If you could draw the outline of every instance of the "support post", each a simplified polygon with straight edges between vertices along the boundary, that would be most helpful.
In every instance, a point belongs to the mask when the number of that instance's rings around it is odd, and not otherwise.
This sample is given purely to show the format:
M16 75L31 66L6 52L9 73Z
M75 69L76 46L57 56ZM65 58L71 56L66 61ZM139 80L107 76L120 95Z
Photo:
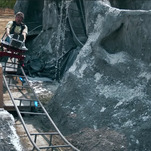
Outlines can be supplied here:
M3 74L2 65L0 63L0 108L3 108L4 107L3 96Z

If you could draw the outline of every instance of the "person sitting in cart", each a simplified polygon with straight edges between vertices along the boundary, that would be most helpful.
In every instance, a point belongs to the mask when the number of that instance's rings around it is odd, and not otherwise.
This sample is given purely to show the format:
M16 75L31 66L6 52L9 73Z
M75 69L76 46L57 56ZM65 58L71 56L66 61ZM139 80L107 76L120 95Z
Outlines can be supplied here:
M11 35L19 35L19 36L14 38L18 38L19 37L19 40L23 41L24 45L25 43L26 38L28 31L28 27L23 23L24 15L22 12L17 12L15 16L15 20L13 21L9 21L6 26L5 31L6 29L6 37L5 42L6 40L9 44L11 40Z

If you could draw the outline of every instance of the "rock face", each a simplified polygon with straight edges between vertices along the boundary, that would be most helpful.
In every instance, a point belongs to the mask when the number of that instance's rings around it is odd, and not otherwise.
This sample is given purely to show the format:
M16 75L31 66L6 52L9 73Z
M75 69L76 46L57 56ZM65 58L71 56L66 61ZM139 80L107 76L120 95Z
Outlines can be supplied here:
M42 11L44 4L44 0L40 0L37 4L37 1L35 0L30 1L30 0L23 1L21 0L17 0L17 1L14 7L15 13L19 11L23 12L25 16L24 22L25 22L28 27L29 33L27 34L31 34L30 32L35 28L38 26L42 25Z
M132 0L134 1L128 0L123 1L119 0L110 0L111 5L114 7L116 7L121 9L125 9L140 10L150 10L151 9L150 0L138 0L140 1L136 0Z
M72 133L73 143L82 151L88 151L86 150L96 151L100 150L104 151L117 150L132 151L136 150L140 151L151 150L151 134L150 130L151 112L151 96L150 92L151 88L151 77L150 60L151 56L150 43L151 31L150 29L151 15L150 9L151 5L151 1L133 1L127 0L123 1L119 0L102 0L98 1L84 1L86 22L86 29L88 36L88 40L82 48L76 60L65 75L55 95L49 104L47 109L62 132L66 135L71 135ZM47 70L42 70L48 74L50 70L51 61L55 58L57 58L62 54L64 50L69 50L73 47L76 47L70 29L66 23L66 17L61 13L66 11L64 1L54 1L44 0L43 19L43 31L33 40L31 54L41 59L41 61L46 63ZM92 140L98 144L93 145ZM97 130L100 135L95 134ZM92 134L86 135L88 131ZM82 138L88 141L83 141ZM122 138L119 140L116 138ZM100 141L101 139L105 141Z
M14 127L14 120L13 116L6 111L2 109L0 109L0 116L1 114L0 119L0 150L3 151L23 151L23 149L20 143L20 141L18 135L17 136L16 131Z
M122 10L111 7L98 1L94 2L90 1L85 3L86 7L87 24L87 28L89 35L87 42L81 50L73 66L69 69L49 106L49 112L64 134L69 134L81 131L81 130L89 127L90 129L99 130L104 127L116 132L125 136L126 138L124 147L119 148L116 150L151 150L150 134L150 116L151 112L150 87L151 74L150 63L150 38L151 34L150 29L150 21L151 15L150 11L140 11ZM91 143L90 139L85 143L78 147L83 151L87 151L82 146L86 146ZM97 145L90 150L98 150ZM117 138L110 136L114 140ZM78 134L77 141L80 137ZM103 150L108 150L107 148Z
M30 50L28 55L27 60L36 60L40 60L41 63L39 65L34 62L36 61L32 61L31 66L30 66L34 71L33 64L35 65L34 66L38 66L39 70L31 72L36 74L38 73L39 76L46 76L51 78L54 79L61 76L62 75L57 75L56 70L65 70L60 68L62 68L63 67L58 67L62 58L61 57L66 54L70 51L73 50L77 50L76 45L73 40L69 26L67 23L67 11L65 8L69 4L63 2L55 1L45 0L43 6L44 4L43 15L42 26L42 30L38 36L31 42L28 44L27 42L27 45ZM41 69L40 65L41 66L43 67ZM39 7L39 3L38 1L38 5Z

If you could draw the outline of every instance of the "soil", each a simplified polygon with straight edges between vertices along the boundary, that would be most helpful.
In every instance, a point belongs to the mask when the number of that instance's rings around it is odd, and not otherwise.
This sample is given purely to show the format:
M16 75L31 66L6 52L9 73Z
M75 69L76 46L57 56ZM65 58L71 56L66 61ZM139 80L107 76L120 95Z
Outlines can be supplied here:
M116 131L109 128L94 129L86 128L80 131L75 134L74 134L67 139L73 144L81 151L128 151L127 146L128 146L127 141L125 136L119 132Z
M10 9L4 9L0 8L0 37L2 37L5 31L5 28L8 21L14 20L14 10Z

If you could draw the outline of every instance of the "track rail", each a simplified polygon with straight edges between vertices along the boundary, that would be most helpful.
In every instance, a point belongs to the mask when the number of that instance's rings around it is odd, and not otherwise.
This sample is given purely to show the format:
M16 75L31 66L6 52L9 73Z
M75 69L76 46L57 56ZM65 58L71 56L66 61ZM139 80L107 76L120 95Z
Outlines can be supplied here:
M33 151L35 150L40 151L44 149L46 150L51 149L51 151L52 151L55 149L65 149L73 151L79 151L79 149L78 149L71 144L62 134L55 124L51 117L49 115L44 107L38 98L32 87L31 87L27 77L25 73L23 68L18 63L18 70L22 72L21 73L22 76L15 74L7 74L7 72L6 68L9 68L9 66L3 66L3 77L4 83L7 89L13 104L17 112L21 122L28 137L33 146ZM46 121L49 121L51 127L53 127L54 131L52 132L45 132L31 133L27 127L27 123L25 122L23 114L24 115L43 116L49 120ZM14 87L19 88L20 86L20 91L27 88L31 90L29 91L33 94L34 98L27 99L26 97L24 98L18 98L14 97L12 91ZM40 146L37 143L38 136L48 136L49 134L50 138L49 143L45 146ZM26 82L26 86L22 85L14 84L10 84L10 77L16 78L19 77L25 82ZM29 109L28 111L24 111L20 110L20 108L22 105L22 101L30 102L29 103ZM59 145L53 144L52 139L53 136L59 136L63 143L64 144L57 144ZM36 100L38 107L38 111L35 112L35 110L29 110L34 107L35 107L34 104L35 100ZM16 100L20 101L19 105L17 105ZM34 135L34 139L33 137ZM14 63L13 64L14 66ZM30 116L29 117L30 119Z

